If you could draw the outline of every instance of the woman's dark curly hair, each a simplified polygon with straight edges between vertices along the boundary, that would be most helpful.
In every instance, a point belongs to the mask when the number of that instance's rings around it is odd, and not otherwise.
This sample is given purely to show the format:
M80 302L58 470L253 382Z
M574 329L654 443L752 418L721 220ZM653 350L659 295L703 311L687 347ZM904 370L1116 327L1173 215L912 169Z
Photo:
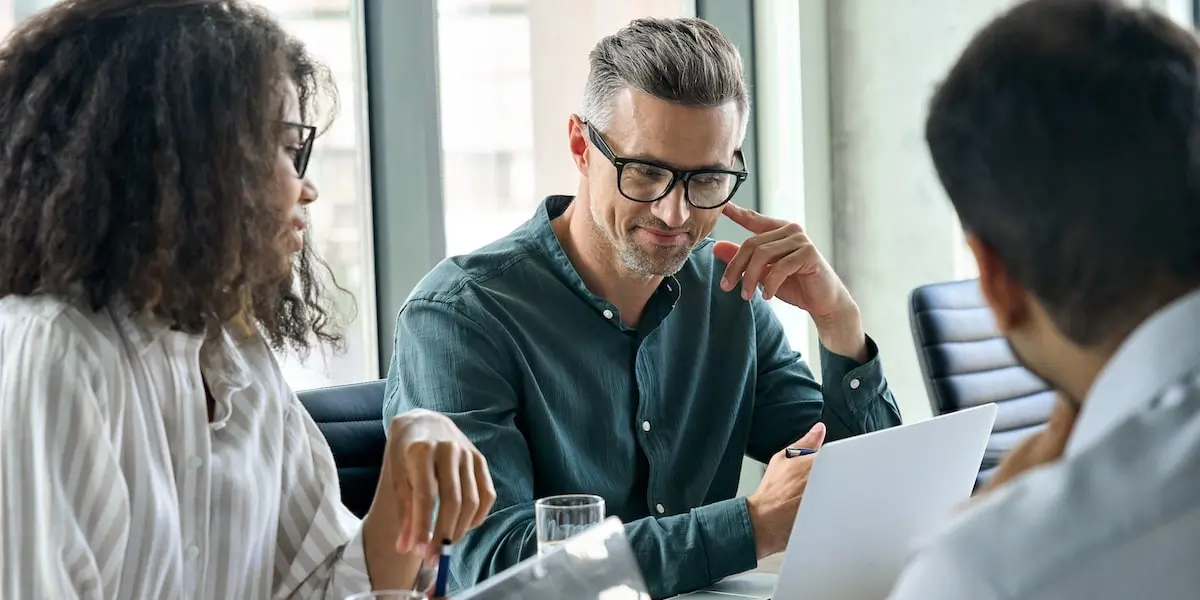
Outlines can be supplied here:
M0 48L0 296L48 294L98 310L111 308L151 317L185 333L211 333L231 322L262 333L272 346L308 350L310 341L340 342L315 269L324 265L311 254L310 243L299 256L290 256L280 237L287 221L276 173L284 125L287 80L295 83L306 123L337 102L329 74L267 12L238 0L67 0L33 17L15 30Z

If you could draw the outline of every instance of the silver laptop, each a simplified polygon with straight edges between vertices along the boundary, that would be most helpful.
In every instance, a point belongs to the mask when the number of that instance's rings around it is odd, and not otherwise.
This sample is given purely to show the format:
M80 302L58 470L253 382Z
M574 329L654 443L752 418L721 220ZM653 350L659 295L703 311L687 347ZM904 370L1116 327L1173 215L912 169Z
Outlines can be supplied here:
M876 600L888 596L918 538L935 530L947 514L970 497L997 411L994 403L826 444L818 453L789 540L790 551L784 559L779 576L753 573L730 578L705 590L684 595L689 600Z

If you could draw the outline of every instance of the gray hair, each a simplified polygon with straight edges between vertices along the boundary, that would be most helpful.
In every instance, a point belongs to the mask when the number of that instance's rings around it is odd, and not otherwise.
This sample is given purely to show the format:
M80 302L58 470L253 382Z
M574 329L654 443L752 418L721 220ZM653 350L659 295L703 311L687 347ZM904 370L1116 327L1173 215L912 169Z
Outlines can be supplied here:
M670 102L691 107L720 107L733 100L741 114L743 135L749 112L750 99L739 51L715 26L701 19L689 18L666 19L641 17L615 33L600 40L589 55L590 66L580 116L602 132L609 128L615 96L627 88Z

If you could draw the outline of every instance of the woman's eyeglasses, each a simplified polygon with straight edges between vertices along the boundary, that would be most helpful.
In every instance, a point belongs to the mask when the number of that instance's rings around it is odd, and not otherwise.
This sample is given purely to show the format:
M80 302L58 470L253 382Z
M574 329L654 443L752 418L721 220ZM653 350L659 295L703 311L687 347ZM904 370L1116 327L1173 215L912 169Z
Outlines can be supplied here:
M284 122L285 127L293 128L298 132L299 142L288 146L288 151L293 159L293 164L297 177L301 178L305 177L312 151L316 135L316 128L313 126L290 122Z

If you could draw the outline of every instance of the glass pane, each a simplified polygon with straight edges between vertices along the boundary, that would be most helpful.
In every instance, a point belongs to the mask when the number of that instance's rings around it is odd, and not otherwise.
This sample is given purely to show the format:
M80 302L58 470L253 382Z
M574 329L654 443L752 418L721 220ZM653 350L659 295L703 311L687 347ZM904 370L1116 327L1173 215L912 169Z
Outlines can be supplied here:
M331 69L340 95L340 112L331 129L317 139L309 169L309 177L320 187L320 199L310 208L312 236L318 253L327 261L339 284L351 293L354 301L339 307L346 315L357 315L345 328L346 346L341 354L317 347L304 362L289 354L279 358L288 381L296 390L371 379L379 377L368 165L365 98L365 70L362 55L361 2L357 0L255 0L275 13L292 33L304 41L313 53ZM50 0L0 0L0 34L8 34L13 24L54 3Z
M453 255L470 252L502 236L532 216L541 199L548 194L574 194L578 177L565 144L568 116L578 110L586 78L588 52L599 39L641 16L677 17L694 15L694 0L438 0L439 70L447 253Z
M319 200L310 207L311 232L317 252L329 265L339 284L351 293L353 300L339 303L341 314L355 317L344 330L346 341L344 352L333 352L325 348L316 348L303 362L289 353L279 357L289 384L297 390L373 379L379 377L372 242L372 229L366 128L365 71L362 48L361 3L357 0L254 0L275 13L289 31L305 42L312 53L330 69L338 89L340 110L332 126L316 140L308 175L320 190Z

